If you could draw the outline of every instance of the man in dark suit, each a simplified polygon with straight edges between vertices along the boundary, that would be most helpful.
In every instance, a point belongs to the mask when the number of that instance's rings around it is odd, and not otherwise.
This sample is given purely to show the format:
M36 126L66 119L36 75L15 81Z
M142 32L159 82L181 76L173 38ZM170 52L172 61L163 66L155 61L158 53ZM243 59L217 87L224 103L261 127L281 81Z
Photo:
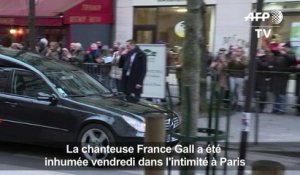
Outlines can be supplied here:
M140 98L143 91L143 83L146 73L147 65L146 54L137 46L133 40L129 40L127 41L126 42L126 47L128 51L127 54L124 55L120 58L119 67L123 68L122 75L122 84L123 90L126 95L128 100L138 101Z

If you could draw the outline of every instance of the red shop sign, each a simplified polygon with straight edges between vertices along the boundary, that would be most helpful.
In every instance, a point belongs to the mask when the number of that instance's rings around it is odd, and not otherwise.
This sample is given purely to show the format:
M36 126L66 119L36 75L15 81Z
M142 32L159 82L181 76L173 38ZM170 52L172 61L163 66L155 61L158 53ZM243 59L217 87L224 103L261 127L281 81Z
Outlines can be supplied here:
M85 0L84 2L80 3L72 8L68 10L64 13L64 23L67 24L111 24L113 21L112 8L112 4L111 0Z

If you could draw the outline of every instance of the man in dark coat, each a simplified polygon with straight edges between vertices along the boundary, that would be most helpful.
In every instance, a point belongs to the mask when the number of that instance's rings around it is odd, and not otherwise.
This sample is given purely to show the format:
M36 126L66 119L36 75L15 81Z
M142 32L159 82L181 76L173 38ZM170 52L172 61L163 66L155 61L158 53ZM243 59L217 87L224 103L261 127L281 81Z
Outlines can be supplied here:
M259 109L262 113L265 107L265 104L267 100L267 93L270 89L271 75L272 74L267 72L270 71L273 69L272 60L272 56L264 51L266 50L260 49L257 54L256 65L256 71L257 69L256 76L256 81L255 88L259 93L259 101L261 102L259 105Z
M295 60L295 55L290 51L289 46L288 44L284 43L280 44L280 45L278 50L272 51L274 55L274 59L273 63L274 67L274 71L279 72L272 76L272 82L271 89L275 96L275 103L274 107L273 112L276 113L284 114L286 111L286 94L287 86L289 78L289 72L291 72L291 66L294 64Z
M138 101L140 98L143 91L143 83L146 73L147 65L146 54L137 46L133 40L129 40L127 41L126 42L126 47L128 51L128 53L124 55L120 58L119 67L123 68L122 75L122 85L124 92L127 96L127 100Z

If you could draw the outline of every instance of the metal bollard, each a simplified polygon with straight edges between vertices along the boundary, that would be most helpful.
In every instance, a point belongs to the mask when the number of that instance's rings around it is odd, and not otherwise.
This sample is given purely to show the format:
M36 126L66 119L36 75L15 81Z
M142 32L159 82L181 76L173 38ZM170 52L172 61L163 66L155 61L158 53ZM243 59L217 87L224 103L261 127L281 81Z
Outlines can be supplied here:
M267 160L261 160L254 162L252 165L252 175L284 175L284 167L281 163L273 161Z
M163 114L159 113L150 113L145 116L146 122L145 142L145 146L165 146L165 133L164 118ZM164 175L164 166L160 167L155 166L153 167L145 167L145 175ZM159 153L155 154L145 154L145 158L151 160L160 160L158 159L164 160L164 155Z

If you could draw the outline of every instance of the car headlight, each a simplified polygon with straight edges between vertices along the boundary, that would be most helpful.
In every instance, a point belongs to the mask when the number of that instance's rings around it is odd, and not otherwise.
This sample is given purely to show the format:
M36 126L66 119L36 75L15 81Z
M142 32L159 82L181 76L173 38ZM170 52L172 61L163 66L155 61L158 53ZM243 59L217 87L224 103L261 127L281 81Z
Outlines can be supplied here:
M146 128L145 122L140 121L131 117L124 115L122 115L122 118L131 126L135 129L140 132L145 132L145 128Z

